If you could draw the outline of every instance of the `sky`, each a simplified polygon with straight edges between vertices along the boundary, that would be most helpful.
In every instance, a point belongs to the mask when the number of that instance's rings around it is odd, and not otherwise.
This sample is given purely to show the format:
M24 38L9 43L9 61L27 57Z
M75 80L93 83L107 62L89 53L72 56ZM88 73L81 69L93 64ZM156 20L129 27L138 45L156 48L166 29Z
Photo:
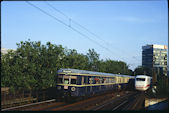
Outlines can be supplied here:
M40 41L44 44L49 41L53 44L60 45L69 49L76 49L78 53L86 54L88 50L93 48L100 55L100 59L106 60L107 59L116 60L120 60L126 62L130 69L134 70L138 66L142 65L142 46L147 44L151 44L168 45L168 6L167 0L158 0L154 1L46 1L31 1L29 2L44 11L53 16L54 18L50 17L31 5L26 2L22 1L15 1L11 2L9 1L5 1L1 2L1 48L16 49L17 47L16 43L30 39L32 41ZM74 21L91 31L94 35L88 32L84 29L77 25ZM75 31L70 28L78 29L79 33ZM50 8L48 4L53 5ZM80 33L86 35L82 36ZM62 14L57 11L58 9Z

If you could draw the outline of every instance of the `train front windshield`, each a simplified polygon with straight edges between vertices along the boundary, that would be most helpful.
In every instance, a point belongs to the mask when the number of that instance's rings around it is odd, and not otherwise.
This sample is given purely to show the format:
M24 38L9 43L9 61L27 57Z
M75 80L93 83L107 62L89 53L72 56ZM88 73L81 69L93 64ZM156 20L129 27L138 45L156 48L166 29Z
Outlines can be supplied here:
M60 74L58 76L58 83L65 84L76 84L77 80L77 76L64 75Z
M136 78L136 81L145 81L145 78Z

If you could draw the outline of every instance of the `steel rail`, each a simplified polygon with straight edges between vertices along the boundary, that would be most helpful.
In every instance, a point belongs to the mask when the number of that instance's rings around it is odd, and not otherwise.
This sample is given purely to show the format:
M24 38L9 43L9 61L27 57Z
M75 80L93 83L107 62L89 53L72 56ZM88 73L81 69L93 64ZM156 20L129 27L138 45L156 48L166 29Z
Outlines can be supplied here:
M130 98L130 99L126 105L121 107L121 110L142 110L143 108L142 103L143 105L144 100L144 96L142 94L138 94L134 96ZM131 100L133 101L130 101Z
M113 111L117 109L128 102L126 99L124 102L117 106L111 111Z
M122 95L122 96L111 99L105 102L100 106L95 106L97 107L92 108L92 110L100 110L105 107L106 107L111 104L114 103L116 103L120 101L124 101L122 100L126 101L128 97L133 95L136 93L131 93L127 95ZM116 107L116 106L115 105L115 107Z
M46 111L50 111L50 109L63 106L67 104L63 102L57 102L55 103L51 103L47 105L38 106L34 108L30 108L22 110L24 111L43 111L41 110Z
M18 109L26 107L31 107L29 106L37 105L45 103L52 102L56 101L56 99L51 99L53 100L49 100L35 103L23 105L22 106L18 106L9 108L3 109L0 111L4 111L11 110Z

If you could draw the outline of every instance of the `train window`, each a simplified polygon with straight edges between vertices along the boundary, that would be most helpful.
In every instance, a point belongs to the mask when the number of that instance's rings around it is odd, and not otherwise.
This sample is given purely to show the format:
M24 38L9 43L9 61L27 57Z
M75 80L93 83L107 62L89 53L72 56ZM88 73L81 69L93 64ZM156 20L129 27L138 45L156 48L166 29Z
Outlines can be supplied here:
M111 83L112 79L110 77L109 79L109 83Z
M104 79L104 83L106 83L106 76Z
M125 83L127 83L128 79L129 78L125 78Z
M145 78L136 78L136 81L145 81Z
M92 77L93 81L93 84L97 84L96 83L95 77Z
M99 79L100 78L96 77L95 76L96 84L99 84Z
M71 84L76 84L76 79L71 79Z
M117 76L116 78L116 83L120 82L119 81L119 78Z
M117 77L114 77L114 83L116 83Z
M109 79L109 83L111 83L112 79L110 77Z
M106 78L106 83L109 83L109 78Z
M84 84L88 84L88 77L85 76L84 79Z
M99 82L98 80L99 84L102 83L102 79L103 78L99 77Z
M64 83L65 84L69 84L70 82L70 76L65 75L64 77L63 75L64 81L63 79Z
M69 79L64 79L64 84L69 84Z
M115 77L112 77L112 83L115 83Z
M106 78L106 83L109 83L109 78Z
M101 81L101 78L99 76L98 78L98 82L100 85Z
M93 82L93 78L91 76L89 79L89 84L92 84Z
M121 82L124 83L124 78L123 79L122 77Z

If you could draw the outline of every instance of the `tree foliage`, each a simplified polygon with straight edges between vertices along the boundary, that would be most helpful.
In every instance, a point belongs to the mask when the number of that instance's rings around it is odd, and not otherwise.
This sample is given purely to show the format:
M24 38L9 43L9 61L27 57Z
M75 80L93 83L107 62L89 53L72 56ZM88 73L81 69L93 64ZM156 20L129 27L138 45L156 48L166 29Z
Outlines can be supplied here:
M152 69L147 67L138 66L134 71L135 73L135 75L145 75L152 76Z
M50 44L52 43L48 42L44 45L39 41L32 41L28 40L28 41L17 43L17 50L15 51L11 51L6 54L2 54L1 59L1 87L10 87L11 89L20 90L34 90L32 89L38 90L56 86L56 79L55 81L57 70L60 68L72 68L86 70L96 71L109 73L120 74L131 74L132 72L128 67L126 63L121 61L114 61L109 59L104 61L105 60L99 59L99 54L93 49L89 49L88 53L86 55L78 53L75 49L70 49L64 48L60 45Z

